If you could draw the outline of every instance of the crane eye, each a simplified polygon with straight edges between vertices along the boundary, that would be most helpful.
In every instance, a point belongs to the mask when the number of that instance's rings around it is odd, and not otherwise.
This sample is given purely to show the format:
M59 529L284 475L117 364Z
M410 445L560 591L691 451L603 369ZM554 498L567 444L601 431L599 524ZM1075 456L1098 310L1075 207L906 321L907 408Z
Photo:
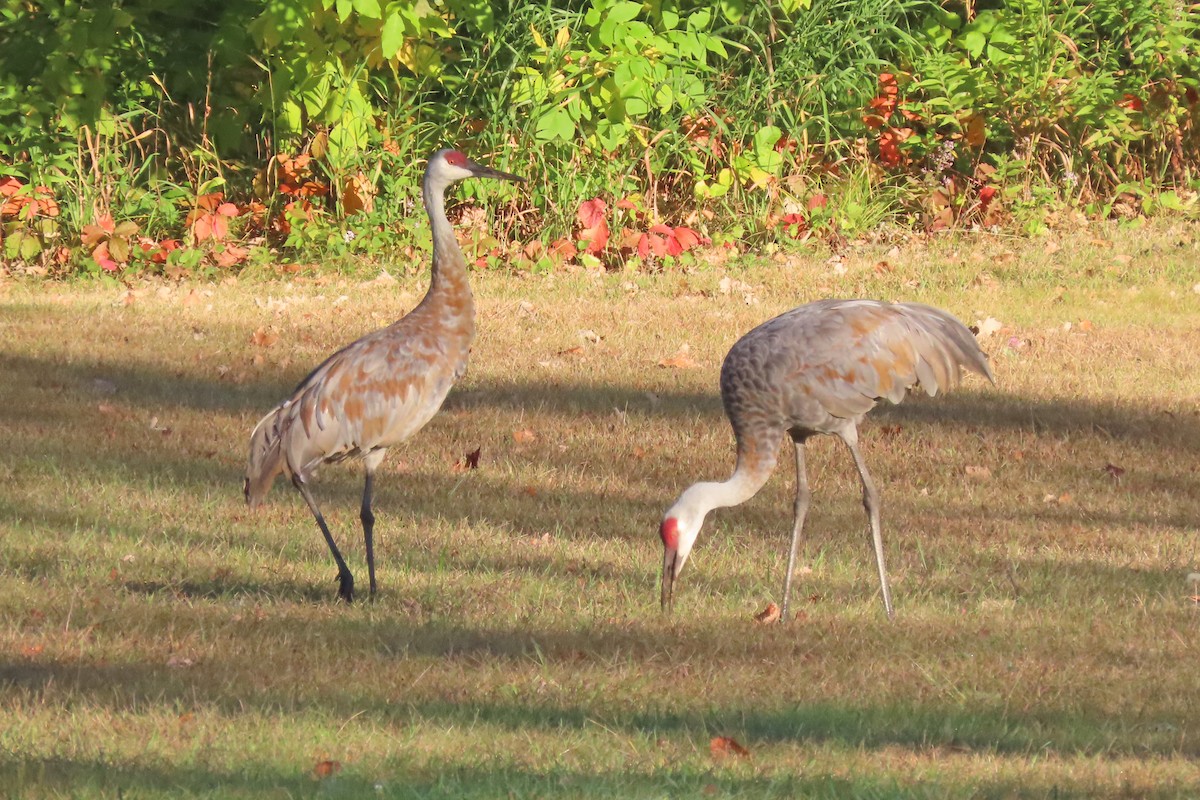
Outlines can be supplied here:
M445 158L446 162L451 165L462 167L466 165L467 160L464 154L459 151L454 150L446 153Z

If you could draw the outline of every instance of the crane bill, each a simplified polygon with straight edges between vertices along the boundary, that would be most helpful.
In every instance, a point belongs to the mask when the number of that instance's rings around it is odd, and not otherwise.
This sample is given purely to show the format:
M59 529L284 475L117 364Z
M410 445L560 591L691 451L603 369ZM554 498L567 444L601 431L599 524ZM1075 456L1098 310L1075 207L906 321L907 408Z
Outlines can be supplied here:
M467 167L475 178L490 178L511 181L520 183L524 183L525 179L516 175L484 166L472 161L468 161Z
M673 611L673 589L676 571L677 552L675 548L665 548L664 555L660 603L662 611L669 614Z

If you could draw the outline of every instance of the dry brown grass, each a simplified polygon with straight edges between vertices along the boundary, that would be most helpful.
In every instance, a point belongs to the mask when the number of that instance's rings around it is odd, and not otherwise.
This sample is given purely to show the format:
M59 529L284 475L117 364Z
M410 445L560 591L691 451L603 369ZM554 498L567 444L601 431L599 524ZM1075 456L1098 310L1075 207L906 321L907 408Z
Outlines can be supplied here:
M263 513L249 515L239 495L246 437L254 421L332 348L412 307L425 278L392 285L328 281L138 286L133 293L92 285L0 284L0 418L8 438L0 458L0 562L8 589L1 598L0 782L16 797L198 797L795 796L850 797L1185 796L1200 784L1195 584L1200 513L1200 302L1196 229L1163 225L1150 231L1082 233L1053 244L984 239L851 253L839 267L822 257L784 256L657 275L475 276L480 331L470 371L434 423L388 459L377 485L379 603L346 608L334 603L334 568L302 500L281 483ZM712 517L679 584L675 619L657 613L658 515L689 482L728 474L733 446L715 391L720 358L739 334L776 312L818 297L838 295L928 301L971 321L991 315L1006 327L986 341L998 386L971 380L956 394L879 410L864 427L867 457L884 492L884 528L899 616L891 625L882 616L850 458L831 441L815 442L809 460L815 495L793 623L762 628L751 617L780 591L792 488L788 458L758 498ZM316 491L356 573L364 571L357 517L359 471L327 467ZM720 734L748 746L751 757L713 757L707 743ZM456 472L454 463L479 446L480 469ZM659 367L684 347L695 367Z

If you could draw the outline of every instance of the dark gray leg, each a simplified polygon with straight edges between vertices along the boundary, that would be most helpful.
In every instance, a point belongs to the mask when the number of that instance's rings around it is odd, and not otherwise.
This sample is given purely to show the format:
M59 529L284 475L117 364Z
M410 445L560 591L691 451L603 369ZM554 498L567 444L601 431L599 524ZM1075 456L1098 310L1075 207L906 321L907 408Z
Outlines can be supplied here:
M339 589L338 593L339 597L349 603L353 602L354 579L345 562L311 493L299 474L293 476L292 482L306 501L318 524L338 568Z
M793 438L796 466L796 495L794 505L794 523L784 585L780 622L786 622L789 618L788 612L790 600L790 592L796 557L805 518L810 503L811 493L807 479L804 452L804 440Z
M372 509L373 479L374 468L368 467L366 471L365 481L360 514L364 535L365 547L369 576L369 600L374 601L377 592L373 543L373 530L375 519Z
M880 519L880 502L879 495L870 476L859 448L856 428L850 428L850 431L839 434L851 452L861 480L863 489L863 502L868 518L874 551L877 563L884 605L888 618L892 619L894 614L889 583L885 566Z

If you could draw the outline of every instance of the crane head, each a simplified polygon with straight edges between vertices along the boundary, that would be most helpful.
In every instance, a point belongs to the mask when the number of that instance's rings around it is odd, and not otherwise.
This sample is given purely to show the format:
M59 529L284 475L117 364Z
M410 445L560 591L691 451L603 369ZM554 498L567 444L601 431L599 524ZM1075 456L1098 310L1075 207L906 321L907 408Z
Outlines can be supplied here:
M686 493L666 514L660 526L660 535L664 550L661 596L661 609L669 613L673 607L673 586L687 559L704 521L705 513L695 509L685 502L688 497Z
M427 177L445 185L472 177L497 179L524 183L525 179L515 175L490 168L474 162L459 150L451 149L443 149L434 154L430 159L427 168Z

